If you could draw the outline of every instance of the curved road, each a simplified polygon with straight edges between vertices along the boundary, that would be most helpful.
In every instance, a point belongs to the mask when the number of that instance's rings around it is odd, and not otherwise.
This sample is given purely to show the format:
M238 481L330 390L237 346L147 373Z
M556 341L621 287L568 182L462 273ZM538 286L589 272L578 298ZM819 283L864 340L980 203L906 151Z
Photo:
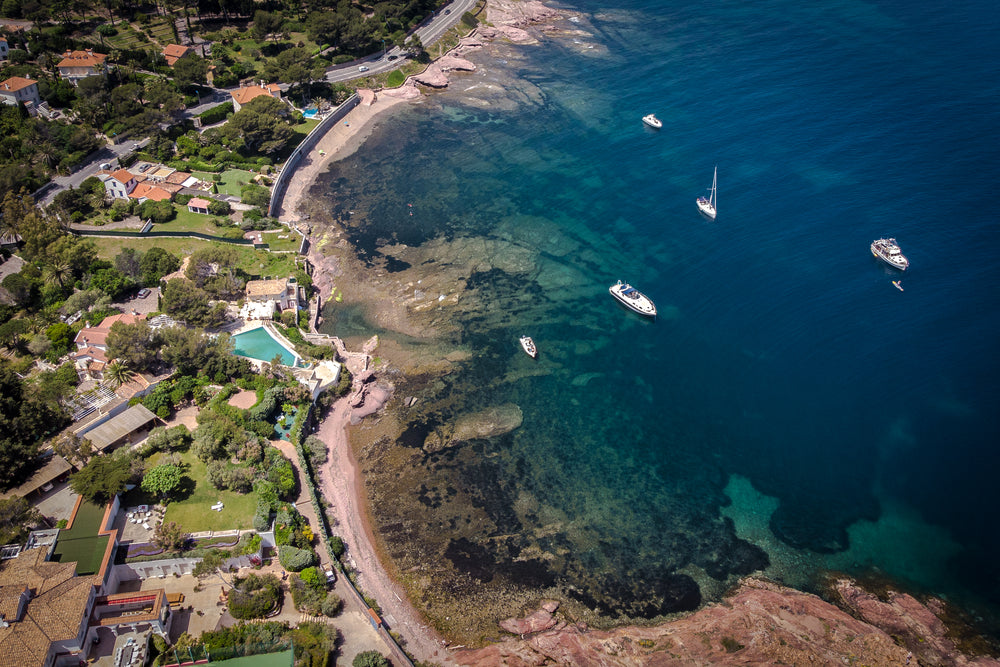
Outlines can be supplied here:
M332 83L348 81L359 77L394 70L398 65L394 59L389 61L390 56L402 57L406 50L394 47L382 54L378 53L372 56L346 64L327 69L326 80ZM430 46L459 21L464 13L471 10L475 5L477 0L455 0L422 24L413 33L409 33L408 38L414 34L418 36L425 47ZM358 68L366 65L369 69L361 73Z

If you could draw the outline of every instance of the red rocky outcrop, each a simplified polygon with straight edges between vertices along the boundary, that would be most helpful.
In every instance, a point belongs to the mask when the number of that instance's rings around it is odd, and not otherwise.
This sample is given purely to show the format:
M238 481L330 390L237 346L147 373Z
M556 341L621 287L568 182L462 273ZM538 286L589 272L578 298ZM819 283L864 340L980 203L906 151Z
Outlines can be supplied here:
M561 665L615 667L650 665L813 665L856 664L879 665L951 665L1000 666L994 658L966 658L944 635L944 626L932 609L908 595L896 594L885 604L848 581L838 582L836 588L846 606L863 620L818 597L758 579L747 578L730 597L682 619L651 627L627 626L608 631L592 630L583 625L556 621L554 602L522 619L509 619L500 625L517 636L482 649L456 651L453 656L457 663L471 667Z

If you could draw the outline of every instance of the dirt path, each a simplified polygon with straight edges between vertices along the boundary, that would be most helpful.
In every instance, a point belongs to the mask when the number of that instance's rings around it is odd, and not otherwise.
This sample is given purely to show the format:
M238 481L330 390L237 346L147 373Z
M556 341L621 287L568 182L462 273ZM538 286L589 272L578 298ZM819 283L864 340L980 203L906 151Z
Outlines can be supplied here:
M453 665L442 639L423 619L407 598L403 588L391 579L379 560L374 544L374 537L368 519L364 496L364 488L358 465L350 448L345 429L349 423L351 410L348 399L340 399L321 424L317 435L327 444L328 460L320 479L320 489L332 506L331 512L338 523L335 530L348 546L348 556L358 574L360 589L375 597L382 609L384 620L390 629L402 635L408 652L420 661L430 661L443 665ZM345 602L353 601L345 597Z

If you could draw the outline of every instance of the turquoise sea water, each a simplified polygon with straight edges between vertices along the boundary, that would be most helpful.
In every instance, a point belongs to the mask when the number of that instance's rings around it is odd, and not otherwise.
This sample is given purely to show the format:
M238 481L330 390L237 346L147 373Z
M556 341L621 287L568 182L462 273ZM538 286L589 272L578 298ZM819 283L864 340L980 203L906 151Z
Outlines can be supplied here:
M992 4L835 1L816 6L790 1L685 3L626 0L611 7L584 0L562 6L580 14L560 27L582 31L472 56L480 71L457 77L449 90L387 118L359 152L333 166L326 196L335 215L351 211L351 241L377 265L386 243L444 243L445 253L470 237L496 242L503 252L468 277L479 307L454 312L460 327L452 342L473 353L461 372L426 390L426 401L448 396L452 407L418 417L413 442L457 411L515 402L523 412L523 426L510 434L478 445L481 455L452 457L448 479L478 493L494 534L539 534L541 525L563 527L534 546L566 554L518 570L525 557L496 553L487 534L446 540L456 566L533 585L563 585L588 606L641 617L686 608L717 595L732 577L762 568L772 577L806 588L820 571L876 572L916 590L944 595L976 609L987 626L995 622L1000 590L996 443L1000 442L997 338L1000 229L995 185L1000 175L1000 58ZM616 279L625 278L655 300L661 315L654 323L624 311L606 293ZM901 276L872 258L868 244L882 236L895 236L912 263L899 291L890 283ZM327 310L328 329L347 337L377 330L360 311ZM718 165L718 219L709 224L694 209ZM532 334L541 352L536 363L517 351L520 334ZM440 462L425 460L427 480L445 479ZM657 132L640 123L652 111L665 123ZM389 272L408 268L392 258Z
M259 327L251 330L233 335L234 352L238 355L269 363L276 355L280 356L283 364L294 367L296 363L295 357L272 337L265 328Z

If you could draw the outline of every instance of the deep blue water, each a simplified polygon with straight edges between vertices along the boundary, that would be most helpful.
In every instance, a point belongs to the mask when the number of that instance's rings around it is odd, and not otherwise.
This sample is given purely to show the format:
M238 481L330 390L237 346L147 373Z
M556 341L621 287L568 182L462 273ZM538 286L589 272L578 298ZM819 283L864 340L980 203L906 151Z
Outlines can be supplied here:
M585 568L612 568L627 551L621 579L706 565L694 546L651 536L732 516L742 536L768 552L773 576L799 584L827 566L860 573L873 568L911 586L993 609L1000 603L997 467L1000 228L995 184L1000 180L1000 46L993 3L831 2L615 2L613 7L583 0L572 3L588 36L548 38L500 62L483 55L468 83L504 69L536 87L538 96L512 110L467 104L460 86L392 116L358 153L334 166L334 207L364 209L356 241L372 255L388 237L413 245L471 235L502 239L536 254L528 276L493 270L471 277L489 306L463 318L457 343L473 351L473 359L447 389L471 407L515 401L524 412L524 426L502 443L501 486L518 487L580 528L566 539ZM617 277L629 280L655 301L662 316L652 323L620 310L606 292ZM880 236L896 236L912 265L902 277L873 259L867 246ZM516 348L520 333L531 333L540 349L539 373L499 385L490 379L531 363ZM718 219L712 224L699 217L693 201L710 185L714 165L718 166ZM764 535L747 533L768 501L777 505ZM648 130L639 119L652 111L665 123L661 131ZM755 493L733 493L740 480L748 480Z

